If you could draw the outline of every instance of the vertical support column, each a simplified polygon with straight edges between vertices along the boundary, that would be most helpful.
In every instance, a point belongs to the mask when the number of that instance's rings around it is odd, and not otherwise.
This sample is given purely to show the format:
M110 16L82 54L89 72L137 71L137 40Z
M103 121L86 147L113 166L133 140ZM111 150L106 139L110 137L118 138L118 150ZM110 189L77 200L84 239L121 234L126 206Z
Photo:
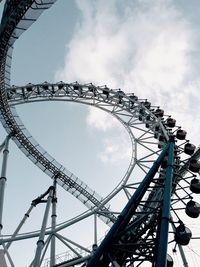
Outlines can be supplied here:
M170 217L170 206L171 202L172 182L173 173L174 157L174 141L171 141L169 145L168 154L168 159L165 177L164 188L163 197L163 201L161 218L159 226L158 242L157 253L157 258L155 263L155 267L165 267L166 265L167 254L168 238L169 223Z
M42 224L39 238L37 242L37 246L34 260L33 267L38 267L40 266L40 262L42 250L44 246L44 242L45 232L47 224L48 217L49 213L50 207L54 193L54 188L52 185L49 189L49 195L48 195L46 207L44 216Z
M94 244L98 245L97 244L97 215L95 212L94 217Z
M56 262L55 261L55 255L56 257L55 252L56 242L55 238L56 239L55 235L56 221L57 214L56 213L56 206L57 202L56 191L56 179L55 177L54 184L54 193L52 201L52 217L51 215L52 219L51 225L52 233L51 242L50 259L50 267L55 266Z
M8 149L10 136L6 136L8 137L6 138L3 152L3 156L2 167L0 181L0 234L1 236L1 231L3 227L2 219L3 213L3 211L4 195L6 180L6 175L7 163L9 151Z
M137 208L147 189L150 184L168 151L169 147L169 144L167 144L161 153L158 158L153 164L151 168L144 178L135 192L131 198L126 205L116 221L113 225L100 245L97 249L96 251L89 261L86 266L87 267L107 266L111 260L107 257L103 257L103 260L101 260L102 256L106 254L109 250L115 240L115 237L119 231L125 228L129 222ZM104 263L103 261L105 261L105 265Z

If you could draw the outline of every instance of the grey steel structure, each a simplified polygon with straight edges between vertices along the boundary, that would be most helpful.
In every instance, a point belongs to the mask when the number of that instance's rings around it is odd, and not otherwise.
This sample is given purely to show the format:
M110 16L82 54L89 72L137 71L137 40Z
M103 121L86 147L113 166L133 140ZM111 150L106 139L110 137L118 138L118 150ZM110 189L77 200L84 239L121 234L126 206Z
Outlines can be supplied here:
M127 94L120 90L113 90L105 86L96 86L92 84L67 83L61 82L55 84L45 83L35 85L31 84L21 87L10 86L10 70L13 45L23 32L28 29L44 10L48 9L56 1L42 0L6 0L0 30L0 119L8 135L1 147L3 151L3 161L0 185L0 230L3 225L2 219L3 209L4 191L6 180L6 169L8 154L8 143L11 138L25 155L37 166L52 179L53 185L44 194L33 201L30 208L13 234L8 237L1 235L0 244L2 246L0 263L5 265L5 257L9 266L15 266L8 249L15 241L38 237L35 256L30 265L36 267L43 266L45 254L49 245L51 248L49 266L114 266L118 267L141 266L147 263L151 266L159 267L164 266L162 261L169 267L173 263L167 259L168 227L171 222L175 241L179 246L188 244L191 234L181 221L176 210L180 208L180 203L185 204L189 198L190 203L186 205L188 215L194 218L199 215L199 204L191 200L190 186L193 193L200 193L199 181L196 176L200 168L198 160L200 151L186 139L186 132L176 125L176 120L165 114L162 109L153 105L145 99L140 99L133 94ZM107 197L103 198L72 173L60 164L43 149L25 128L16 111L15 106L38 101L71 101L97 107L115 117L124 126L130 137L132 148L132 155L128 170L118 185ZM61 235L59 231L91 216L97 217L112 228L101 244L94 242L93 251ZM76 197L87 207L88 211L60 225L56 225L56 190L57 184ZM36 232L21 234L18 233L34 207L43 202L47 203L41 229ZM128 203L118 219L108 203L122 191L126 195ZM60 240L74 253L73 257L61 263L56 262L56 238ZM51 227L47 229L47 221L50 211L52 205L52 214ZM81 255L74 247L84 250L86 255ZM182 248L180 248L183 256L185 267L187 265ZM133 177L137 175L142 179L134 181ZM162 240L165 240L165 248L161 249ZM184 192L179 196L178 191ZM119 221L120 227L116 227Z

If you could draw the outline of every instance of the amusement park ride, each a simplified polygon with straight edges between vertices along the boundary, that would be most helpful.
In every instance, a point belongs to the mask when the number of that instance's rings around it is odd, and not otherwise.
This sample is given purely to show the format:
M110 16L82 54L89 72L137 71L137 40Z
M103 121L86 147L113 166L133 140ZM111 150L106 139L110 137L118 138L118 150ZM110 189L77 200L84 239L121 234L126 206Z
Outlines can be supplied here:
M15 266L9 248L17 241L37 238L34 258L26 265L36 267L43 266L55 266L118 267L131 267L141 266L166 267L175 266L172 258L168 253L168 244L173 242L174 250L179 249L183 261L182 266L188 266L183 247L189 244L193 234L180 218L179 211L183 210L190 218L198 218L200 211L200 206L195 200L195 194L200 194L200 180L198 176L200 169L200 149L196 147L186 139L187 132L175 124L177 120L165 114L163 109L153 105L145 99L140 99L132 93L128 94L120 90L113 90L105 86L96 86L92 84L66 83L62 82L56 83L30 84L20 87L10 86L10 71L13 46L16 40L36 21L43 11L51 7L55 0L5 0L0 30L0 119L8 135L0 148L2 159L2 165L0 181L0 246L0 267ZM127 172L121 181L110 194L103 198L72 173L61 165L42 148L26 129L16 111L15 106L25 103L58 100L76 102L96 107L112 115L120 122L127 132L130 138L132 147L132 156ZM19 149L37 166L52 179L52 185L41 195L32 201L31 205L13 234L7 236L3 235L3 223L4 192L7 180L6 175L9 146L10 141L15 142ZM95 241L91 248L86 248L81 244L76 243L61 235L60 231L89 217L93 217L102 221L110 228L101 241ZM59 185L78 199L87 207L87 211L61 224L56 223L57 189ZM40 231L20 234L20 230L34 208L41 203L45 203L45 209ZM72 252L71 257L59 263L57 259L56 241L58 238ZM127 202L121 212L113 212L109 204L118 194L124 192ZM50 254L49 262L44 265L44 258L48 250ZM134 181L134 177L140 176L140 181ZM47 226L50 217L51 227ZM77 249L83 249L83 255ZM97 224L95 223L94 231L96 232Z

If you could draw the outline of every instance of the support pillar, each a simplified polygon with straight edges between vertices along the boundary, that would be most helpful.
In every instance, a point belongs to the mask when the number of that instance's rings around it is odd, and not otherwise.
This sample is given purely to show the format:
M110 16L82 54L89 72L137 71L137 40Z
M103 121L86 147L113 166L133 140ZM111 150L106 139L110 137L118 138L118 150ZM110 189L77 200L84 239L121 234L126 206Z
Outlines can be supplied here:
M23 218L18 226L11 237L11 239L16 237L22 227L25 223L31 212L35 205L34 204L33 202L30 207L26 213L25 214ZM7 249L9 249L10 245L11 247L12 241L11 241L7 243L6 248Z
M50 208L54 193L54 188L53 186L49 188L49 195L48 195L46 207L44 215L42 224L39 238L37 242L37 246L34 260L33 267L39 267L40 265L41 256L42 250L44 246L44 241L46 226L47 226L47 222L49 214Z
M51 219L52 217L51 226L52 233L51 242L50 259L50 267L56 266L54 265L56 264L55 260L56 254L55 256L56 244L56 238L55 234L56 222L56 216L57 218L56 209L57 204L56 189L56 179L55 177L54 184L54 195L52 201L52 214Z
M2 167L0 181L0 236L3 226L2 218L3 214L3 207L4 199L4 195L6 180L6 175L7 163L9 151L8 149L10 136L6 136L8 137L6 138L3 152L3 156Z
M7 267L4 254L4 250L0 250L0 266L3 267Z
M97 237L97 215L95 212L94 217L94 244L98 245L97 244L97 240L98 242Z
M171 195L172 189L173 167L174 163L174 141L171 141L169 145L168 154L168 159L165 177L164 185L163 200L161 217L159 225L158 243L157 252L157 256L155 264L155 267L165 267L166 265L167 256L168 238L170 214Z
M102 256L109 251L110 246L112 245L115 240L116 235L122 230L126 227L132 217L138 206L147 189L150 184L168 151L169 147L169 144L166 144L166 145L156 161L154 163L149 171L146 175L142 182L140 184L138 188L133 195L123 210L116 221L113 225L100 245L86 266L87 267L107 266L111 260L106 257L103 257L103 260L101 260Z

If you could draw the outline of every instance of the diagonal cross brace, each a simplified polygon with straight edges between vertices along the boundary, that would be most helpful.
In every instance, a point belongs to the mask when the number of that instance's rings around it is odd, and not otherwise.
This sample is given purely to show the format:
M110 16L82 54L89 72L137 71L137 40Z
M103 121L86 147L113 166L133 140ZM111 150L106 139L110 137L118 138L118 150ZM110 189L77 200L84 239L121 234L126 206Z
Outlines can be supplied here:
M173 141L169 141L171 142L167 143L163 150L156 161L153 164L151 168L131 198L128 202L116 221L113 225L100 245L86 266L87 267L99 267L108 266L110 259L106 258L106 253L108 253L111 246L116 240L116 238L117 234L127 226L138 206L143 197L151 182L158 170L165 156L169 153L169 149L171 150L172 145L171 144L175 142Z

